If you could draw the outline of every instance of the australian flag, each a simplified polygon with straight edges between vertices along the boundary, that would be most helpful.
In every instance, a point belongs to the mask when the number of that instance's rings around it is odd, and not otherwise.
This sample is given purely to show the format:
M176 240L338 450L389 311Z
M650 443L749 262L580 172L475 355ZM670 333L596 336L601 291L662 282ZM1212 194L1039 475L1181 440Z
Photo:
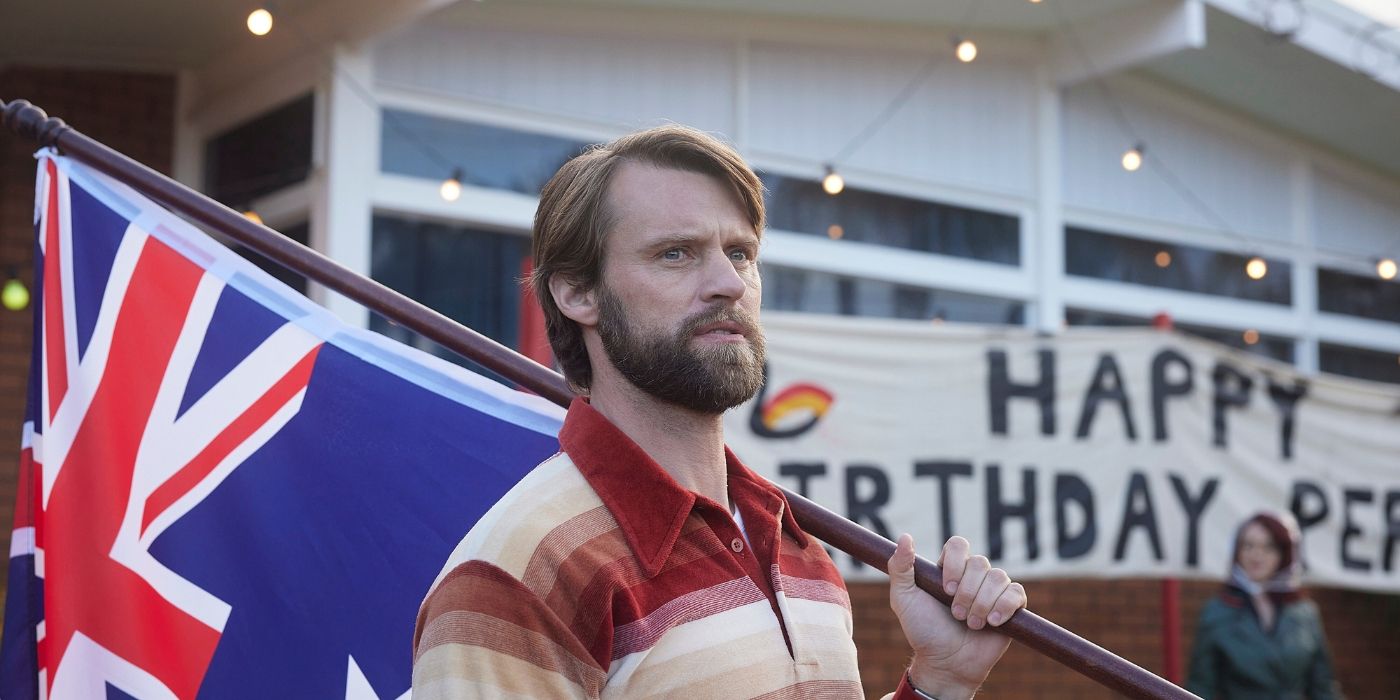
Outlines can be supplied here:
M129 187L71 160L41 151L37 187L34 345L0 662L2 698L406 698L410 684L412 631L417 607L455 544L483 512L533 466L556 451L561 409L340 321Z

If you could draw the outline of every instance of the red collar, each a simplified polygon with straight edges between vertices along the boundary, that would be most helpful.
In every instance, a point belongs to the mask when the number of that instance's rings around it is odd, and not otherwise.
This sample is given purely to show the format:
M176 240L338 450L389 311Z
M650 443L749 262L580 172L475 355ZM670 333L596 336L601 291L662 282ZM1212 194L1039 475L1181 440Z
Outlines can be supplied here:
M574 398L559 435L561 446L617 521L647 576L655 576L667 560L689 514L699 500L716 507L721 507L680 486L655 460L583 398ZM804 549L809 538L799 529L781 489L749 470L726 445L725 451L731 498L757 501L754 505L769 513L782 512L782 525Z

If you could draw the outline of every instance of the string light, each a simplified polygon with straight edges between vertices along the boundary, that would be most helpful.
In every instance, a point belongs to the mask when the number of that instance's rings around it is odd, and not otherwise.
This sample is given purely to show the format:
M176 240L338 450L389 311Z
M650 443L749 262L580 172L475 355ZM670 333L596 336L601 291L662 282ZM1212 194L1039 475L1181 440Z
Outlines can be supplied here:
M459 167L453 171L450 177L442 182L439 192L442 199L448 202L454 202L458 200L462 193L462 187L461 180L464 175L463 171Z
M270 12L264 8L258 8L249 14L246 21L247 27L250 32L257 36L265 36L271 31L273 24L273 18Z
M955 49L955 54L959 61L966 63L970 63L974 61L978 54L978 47L972 40L954 37Z
M1258 256L1254 256L1247 261L1245 268L1246 275L1251 279L1256 280L1263 279L1267 274L1268 269L1267 264L1264 259Z
M827 230L828 237L833 240L840 240L844 235L844 228L839 224L831 224Z
M1384 258L1377 261L1376 266L1377 275L1384 280L1393 280L1397 275L1397 264L1394 259Z
M30 293L24 282L20 280L14 268L9 268L8 273L8 279L0 292L0 303L7 309L13 311L20 311L26 308L30 301Z
M1043 1L1041 0L1030 0L1028 1L1032 4L1039 4Z
M1167 250L1163 250L1156 253L1154 260L1155 264L1160 268L1165 268L1171 265L1172 259L1171 255Z
M1107 103L1111 113L1122 133L1129 138L1139 138L1139 133L1133 126L1126 111L1104 79L1105 72L1100 70L1081 41L1074 23L1062 9L1062 3L1052 2L1047 6L1055 15L1063 35ZM1193 190L1187 182L1173 171L1166 159L1154 157L1153 170L1167 186L1172 189L1204 218L1223 233L1239 241L1246 240L1230 224ZM1139 140L1122 156L1121 163L1125 170L1131 172L1140 168L1145 161L1145 144ZM1253 269L1258 275L1250 274L1252 279L1261 279L1267 272L1267 266L1262 260L1252 261L1246 271Z
M1145 145L1139 142L1124 153L1121 159L1121 164L1124 169L1129 172L1134 172L1140 169L1144 161Z
M263 225L264 221L260 215L253 209L249 208L242 212L242 216L255 224Z
M832 165L829 164L824 166L825 170L825 175L822 181L822 187L825 192L830 195L837 195L843 191L845 186L844 178L838 173Z
M1258 331L1254 329L1248 329L1243 332L1243 340L1246 345L1254 345L1258 343L1260 339L1260 335Z

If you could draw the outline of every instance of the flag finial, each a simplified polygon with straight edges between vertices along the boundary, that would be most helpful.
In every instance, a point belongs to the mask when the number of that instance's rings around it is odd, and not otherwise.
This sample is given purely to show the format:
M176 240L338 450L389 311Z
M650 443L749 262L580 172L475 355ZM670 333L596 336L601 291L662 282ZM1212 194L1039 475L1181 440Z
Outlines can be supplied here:
M22 136L36 140L44 147L53 147L61 134L71 128L61 119L48 116L46 112L23 99L6 102L0 101L0 123Z

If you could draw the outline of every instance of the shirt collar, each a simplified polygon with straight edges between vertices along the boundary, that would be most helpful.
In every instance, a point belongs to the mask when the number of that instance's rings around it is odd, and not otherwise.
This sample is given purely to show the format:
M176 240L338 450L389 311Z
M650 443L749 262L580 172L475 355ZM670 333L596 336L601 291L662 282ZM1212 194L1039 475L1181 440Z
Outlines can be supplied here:
M647 577L655 576L667 560L687 518L699 498L695 493L683 488L655 460L583 398L573 399L559 436L561 446L615 518ZM735 490L735 480L741 480L781 502L782 525L804 549L807 545L807 536L800 530L780 488L751 472L726 445L725 452L731 491Z

